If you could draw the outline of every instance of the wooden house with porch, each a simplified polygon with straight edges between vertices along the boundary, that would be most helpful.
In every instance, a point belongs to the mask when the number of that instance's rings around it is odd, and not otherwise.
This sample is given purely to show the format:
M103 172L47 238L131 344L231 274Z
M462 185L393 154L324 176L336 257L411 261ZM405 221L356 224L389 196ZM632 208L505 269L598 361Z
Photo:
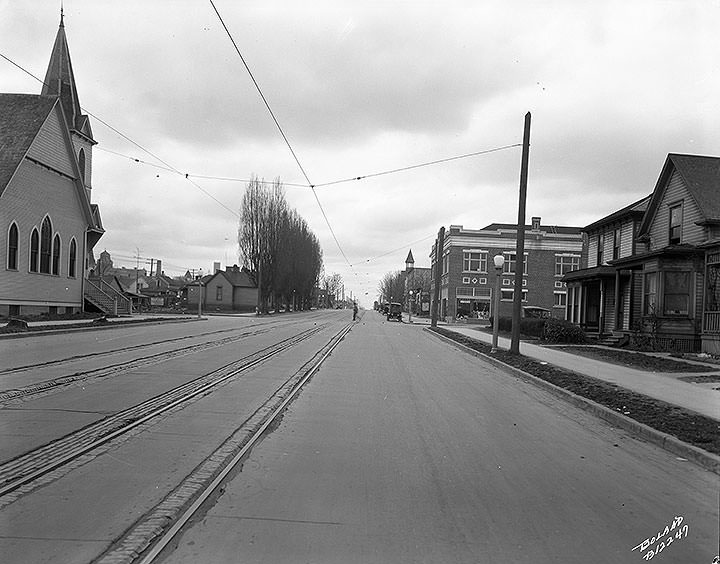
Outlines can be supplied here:
M632 335L641 335L664 349L691 352L700 350L720 355L720 201L720 157L668 154L652 194L586 227L587 246L584 268L566 274L564 280L568 285L567 319L582 326L587 332L601 337L611 335L618 339Z

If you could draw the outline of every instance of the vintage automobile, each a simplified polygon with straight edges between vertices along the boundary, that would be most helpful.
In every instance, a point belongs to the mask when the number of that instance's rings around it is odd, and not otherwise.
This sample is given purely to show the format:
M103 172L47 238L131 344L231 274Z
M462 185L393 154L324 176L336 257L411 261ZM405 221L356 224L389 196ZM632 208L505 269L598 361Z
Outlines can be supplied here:
M390 303L388 306L387 313L386 313L388 321L395 319L401 322L402 320L402 305L399 303Z

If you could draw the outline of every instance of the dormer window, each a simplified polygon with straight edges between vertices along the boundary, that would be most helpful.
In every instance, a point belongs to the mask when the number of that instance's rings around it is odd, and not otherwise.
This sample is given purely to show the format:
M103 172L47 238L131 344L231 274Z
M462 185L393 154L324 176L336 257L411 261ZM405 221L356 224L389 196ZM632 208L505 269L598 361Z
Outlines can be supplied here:
M682 203L671 206L669 209L669 244L672 245L681 243L682 227Z

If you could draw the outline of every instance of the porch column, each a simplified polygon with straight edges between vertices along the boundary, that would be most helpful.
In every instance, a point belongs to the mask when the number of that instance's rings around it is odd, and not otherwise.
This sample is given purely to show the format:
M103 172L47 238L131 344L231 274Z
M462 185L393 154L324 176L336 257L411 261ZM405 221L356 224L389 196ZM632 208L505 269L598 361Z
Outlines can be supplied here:
M615 275L615 292L614 315L614 319L613 330L617 331L622 329L621 323L623 321L619 319L620 315L620 270L616 270Z
M599 314L598 335L599 337L603 335L603 332L605 320L605 283L602 278L600 281L600 295Z

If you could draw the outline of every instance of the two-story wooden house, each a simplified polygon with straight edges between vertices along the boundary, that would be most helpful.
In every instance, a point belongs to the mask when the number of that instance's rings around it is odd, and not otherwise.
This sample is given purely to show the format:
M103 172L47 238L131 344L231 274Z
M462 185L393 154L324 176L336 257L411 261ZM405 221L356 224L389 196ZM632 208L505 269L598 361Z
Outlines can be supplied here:
M584 326L588 331L638 333L648 336L663 348L682 351L703 351L720 354L720 176L720 157L668 154L653 193L648 197L585 228L588 241L586 269L565 275L569 290L567 318ZM624 244L625 233L631 240Z
M566 273L563 279L567 285L567 319L582 326L587 333L601 336L611 333L630 329L632 324L630 303L632 298L633 274L631 270L619 269L609 264L613 261L635 255L637 251L637 233L651 196L647 196L583 228L585 240L581 269Z

